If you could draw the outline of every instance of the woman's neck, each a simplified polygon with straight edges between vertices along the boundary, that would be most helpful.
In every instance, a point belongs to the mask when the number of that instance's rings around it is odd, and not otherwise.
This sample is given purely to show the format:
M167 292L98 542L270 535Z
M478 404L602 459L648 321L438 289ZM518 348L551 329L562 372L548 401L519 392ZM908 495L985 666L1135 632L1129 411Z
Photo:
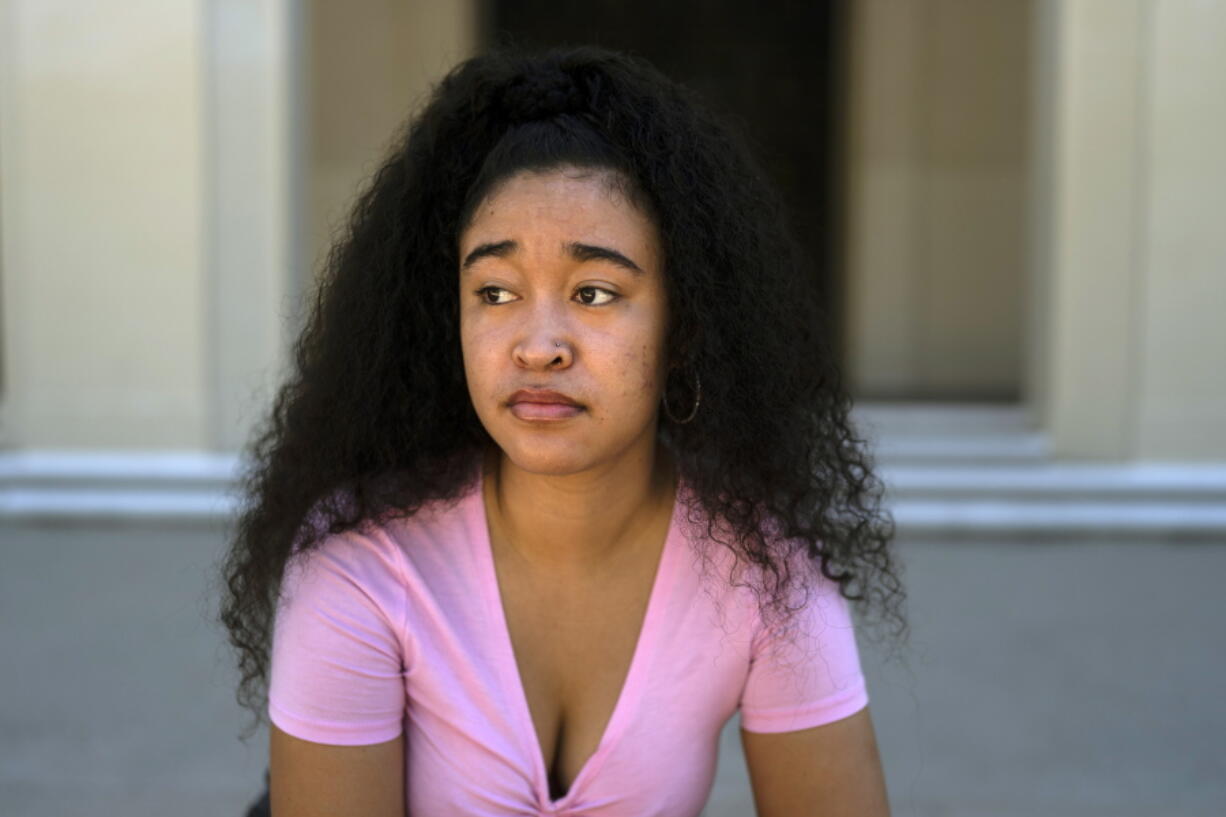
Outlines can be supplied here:
M667 449L657 444L645 457L629 457L609 467L561 477L531 473L515 467L499 449L485 460L485 505L492 543L526 568L566 578L589 576L613 568L653 542L662 526L665 531L672 514L677 478L673 461Z

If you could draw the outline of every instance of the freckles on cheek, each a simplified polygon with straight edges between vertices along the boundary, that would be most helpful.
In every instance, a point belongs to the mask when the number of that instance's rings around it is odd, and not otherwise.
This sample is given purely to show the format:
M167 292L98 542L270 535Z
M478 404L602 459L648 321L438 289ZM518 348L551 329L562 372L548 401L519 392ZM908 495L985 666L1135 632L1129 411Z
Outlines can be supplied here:
M645 392L649 392L656 387L657 368L652 364L651 346L644 344L639 350L625 354L624 370L633 376L627 378L628 389L624 392L626 396L641 395Z

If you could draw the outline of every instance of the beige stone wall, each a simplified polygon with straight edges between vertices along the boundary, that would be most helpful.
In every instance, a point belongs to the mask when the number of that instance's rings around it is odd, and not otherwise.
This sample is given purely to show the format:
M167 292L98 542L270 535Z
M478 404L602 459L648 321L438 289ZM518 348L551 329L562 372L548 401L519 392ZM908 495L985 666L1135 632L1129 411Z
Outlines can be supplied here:
M299 199L303 121L300 92L302 20L294 0L209 0L203 34L207 53L206 148L208 233L206 291L202 305L207 317L206 383L210 399L209 448L224 451L238 450L246 441L255 422L265 414L277 384L283 379L294 322L288 319L301 284L294 267L301 264L302 210Z
M373 169L391 135L432 81L475 48L475 3L295 3L290 0L139 0L118 5L67 0L0 0L0 355L0 447L27 450L236 450L245 442L280 381L312 263L327 241L328 225L346 214L354 192Z
M478 24L476 1L438 3L428 0L388 3L383 0L353 0L343 3L315 0L309 4L309 139L307 151L309 187L308 254L316 271L334 238L343 229L355 196L380 163L396 130L423 101L431 86L457 63L475 53Z
M1189 0L917 0L862 0L853 5L849 125L849 339L851 380L861 397L973 398L1014 394L1026 404L1036 427L1046 431L1056 456L1104 460L1221 460L1226 450L1226 244L1220 216L1226 203L1226 49L1226 4Z
M119 448L202 447L206 442L205 313L201 306L205 252L202 101L201 4L198 0L135 0L118 5L58 0L8 0L0 8L0 246L2 250L4 388L0 445L45 448Z
M1134 455L1144 459L1221 460L1226 457L1226 148L1226 2L1151 2L1144 30L1147 34L1145 141L1147 146L1146 183L1140 202L1145 225L1141 259L1145 273L1140 300L1137 364L1141 373L1137 384Z
M1035 136L1046 143L1048 164L1036 170L1049 180L1037 187L1045 192L1034 201L1034 218L1049 225L1043 246L1035 247L1036 274L1047 280L1047 298L1035 306L1040 312L1033 328L1047 340L1043 419L1057 447L1083 457L1108 459L1125 457L1131 448L1137 333L1135 311L1139 302L1138 203L1144 186L1139 123L1142 112L1141 0L1083 0L1073 4L1045 3L1046 31L1051 40L1051 66L1045 98L1050 107L1047 130Z
M980 398L1021 394L1060 458L1113 460L1220 460L1226 457L1226 230L1226 49L1226 3L1173 0L861 0L853 6L849 130L849 375L860 396ZM395 131L438 78L477 47L477 3L293 3L289 0L135 0L117 8L72 0L0 0L0 446L11 449L232 450L240 445L280 376L299 296Z
M948 399L993 399L1017 397L1024 377L1025 215L1028 151L1031 2L1023 0L860 0L852 4L848 125L848 368L854 388L861 397L940 397Z
M1083 0L1063 4L1046 0L1041 11L1051 44L1052 66L1042 95L1052 107L1034 213L1045 224L1035 232L1037 269L1048 281L1039 330L1046 333L1041 416L1057 453L1063 456L1107 460L1222 460L1226 455L1226 324L1221 318L1226 302L1226 233L1220 223L1226 207L1226 66L1226 4L1176 0Z

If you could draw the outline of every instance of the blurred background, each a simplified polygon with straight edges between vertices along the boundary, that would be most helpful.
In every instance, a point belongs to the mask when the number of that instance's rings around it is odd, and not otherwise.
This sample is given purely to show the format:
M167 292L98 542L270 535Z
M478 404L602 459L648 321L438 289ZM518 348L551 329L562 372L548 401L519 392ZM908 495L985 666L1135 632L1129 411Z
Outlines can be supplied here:
M16 815L117 814L240 815L263 787L267 733L245 742L211 576L228 536L240 450L274 394L323 256L400 125L453 64L504 40L533 45L594 42L643 55L742 126L786 197L832 315L829 332L887 489L910 594L911 644L900 658L860 637L894 815L1226 815L1226 637L1226 151L1226 0L833 0L826 2L470 0L0 0L0 651L0 813ZM726 727L708 817L753 814L735 718Z

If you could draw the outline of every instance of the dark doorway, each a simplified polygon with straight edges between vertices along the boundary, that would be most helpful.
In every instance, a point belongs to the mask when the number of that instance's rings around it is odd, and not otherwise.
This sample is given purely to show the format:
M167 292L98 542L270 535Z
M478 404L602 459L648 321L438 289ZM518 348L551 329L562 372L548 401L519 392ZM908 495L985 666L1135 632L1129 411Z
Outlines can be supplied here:
M739 125L781 191L793 217L792 227L808 253L828 319L823 327L841 365L843 357L841 247L842 232L841 118L845 0L808 2L713 0L658 3L647 0L589 0L580 4L553 0L485 0L483 34L486 46L511 42L531 47L592 43L625 51L648 59L664 73L698 91L709 105Z

